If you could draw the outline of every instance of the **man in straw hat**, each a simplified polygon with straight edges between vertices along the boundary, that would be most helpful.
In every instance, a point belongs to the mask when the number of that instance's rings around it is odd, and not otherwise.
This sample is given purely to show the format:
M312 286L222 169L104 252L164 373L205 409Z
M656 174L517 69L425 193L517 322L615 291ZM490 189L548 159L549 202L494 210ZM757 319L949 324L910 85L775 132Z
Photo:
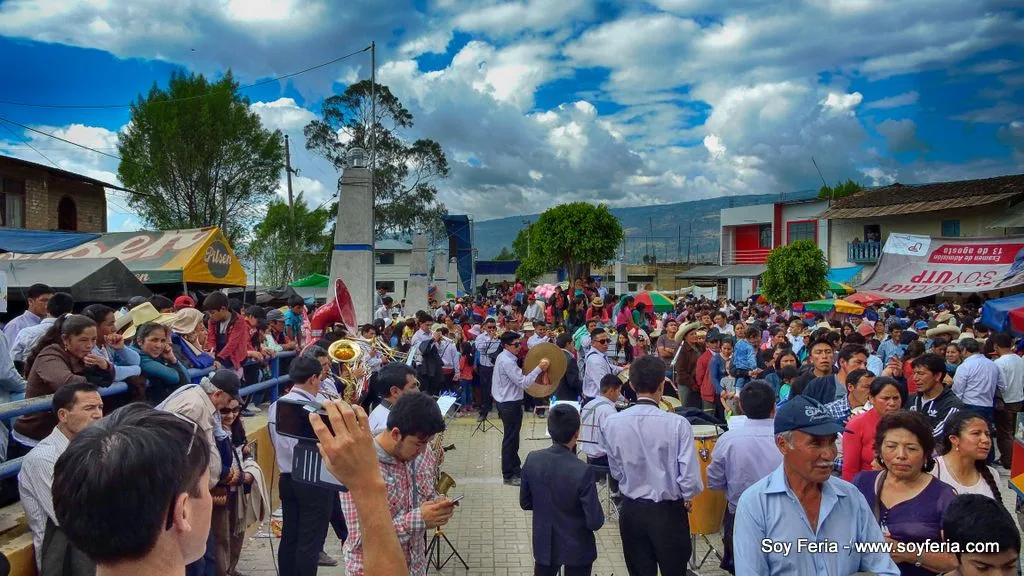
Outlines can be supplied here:
M674 362L674 382L679 399L684 406L700 408L702 404L696 370L698 362L704 351L698 340L697 331L703 326L700 322L689 322L681 327L676 334L676 338L681 344L677 350Z

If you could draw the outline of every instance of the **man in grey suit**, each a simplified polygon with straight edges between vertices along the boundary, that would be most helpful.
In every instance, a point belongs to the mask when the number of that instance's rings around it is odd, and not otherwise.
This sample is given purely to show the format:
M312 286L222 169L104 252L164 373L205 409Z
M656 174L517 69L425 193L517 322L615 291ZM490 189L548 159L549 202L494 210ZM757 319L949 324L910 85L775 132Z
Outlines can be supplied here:
M547 427L553 442L551 448L530 452L521 470L520 503L523 510L533 510L533 548L535 560L535 576L555 576L565 565L565 576L589 576L597 554L594 532L604 524L604 515L597 495L595 474L590 467L574 455L580 428L580 414L571 405L556 405L548 412Z

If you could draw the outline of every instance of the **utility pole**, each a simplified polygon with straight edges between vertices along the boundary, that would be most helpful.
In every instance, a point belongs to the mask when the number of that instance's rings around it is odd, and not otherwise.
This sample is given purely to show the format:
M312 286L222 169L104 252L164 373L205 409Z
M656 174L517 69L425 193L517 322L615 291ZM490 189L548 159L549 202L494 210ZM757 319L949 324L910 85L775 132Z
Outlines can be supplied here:
M290 214L290 250L292 253L291 258L287 259L289 262L293 262L297 255L296 236L296 228L295 213L292 184L292 168L290 162L290 154L289 137L286 133L285 138L285 152L288 199ZM292 281L296 278L290 278Z
M689 225L688 239L687 254L687 264L691 263L690 262L691 256L692 234L692 226L693 222L691 218Z
M370 143L370 181L371 209L370 213L373 248L376 241L376 227L375 217L376 195L374 177L375 179L376 141L376 93L375 89L376 85L375 41L372 41L370 46L371 56L371 120ZM371 282L376 290L375 269L375 264L371 269ZM370 317L373 317L374 309L371 303L371 312ZM375 256L373 261L376 262Z

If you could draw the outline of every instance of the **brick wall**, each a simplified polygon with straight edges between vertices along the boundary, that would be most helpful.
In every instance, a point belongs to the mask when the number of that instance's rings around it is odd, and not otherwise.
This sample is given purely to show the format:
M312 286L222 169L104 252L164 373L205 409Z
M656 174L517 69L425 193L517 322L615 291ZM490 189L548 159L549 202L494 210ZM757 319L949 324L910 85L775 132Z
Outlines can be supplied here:
M77 215L77 230L83 232L107 232L106 200L104 188L98 185L78 180L61 173L47 170L45 166L38 166L7 158L0 157L0 177L20 180L25 182L25 227L29 229L44 230L58 230L58 205L63 197L68 196L75 202Z

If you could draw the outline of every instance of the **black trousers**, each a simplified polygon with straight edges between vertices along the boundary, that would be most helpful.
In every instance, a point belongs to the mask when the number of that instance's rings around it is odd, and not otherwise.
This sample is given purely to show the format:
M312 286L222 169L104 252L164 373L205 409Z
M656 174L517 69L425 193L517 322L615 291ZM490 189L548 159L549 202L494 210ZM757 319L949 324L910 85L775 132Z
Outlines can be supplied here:
M609 488L612 493L618 493L619 482L613 478L610 472L597 474L597 478L599 481L601 477L606 477L609 484ZM588 456L587 459L588 464L592 466L609 467L608 456L603 456L596 458L592 458Z
M293 480L291 474L280 474L280 494L283 511L282 535L278 552L278 563L281 576L315 576L317 572L319 555L323 548L333 507L331 499L338 499L337 492L309 484Z
M479 365L480 388L480 399L479 414L484 417L490 412L492 405L492 387L493 367Z
M735 574L735 570L733 550L733 539L735 514L726 510L723 521L723 553L720 568L732 574Z
M503 425L503 435L501 447L501 464L503 477L507 480L521 475L521 461L518 453L520 442L520 430L523 417L523 400L509 402L500 402L496 405Z
M565 566L564 576L591 576L592 570L592 564L581 566ZM559 576L560 572L561 566L548 566L535 563L534 576Z
M660 572L661 576L684 576L691 553L688 518L683 501L671 501L657 502L624 498L622 504L619 522L626 567L630 576L657 576Z
M348 536L348 531L346 519L345 519L339 497L335 496L333 499L333 506L330 518L330 525L333 529L338 539L342 542L346 541Z

